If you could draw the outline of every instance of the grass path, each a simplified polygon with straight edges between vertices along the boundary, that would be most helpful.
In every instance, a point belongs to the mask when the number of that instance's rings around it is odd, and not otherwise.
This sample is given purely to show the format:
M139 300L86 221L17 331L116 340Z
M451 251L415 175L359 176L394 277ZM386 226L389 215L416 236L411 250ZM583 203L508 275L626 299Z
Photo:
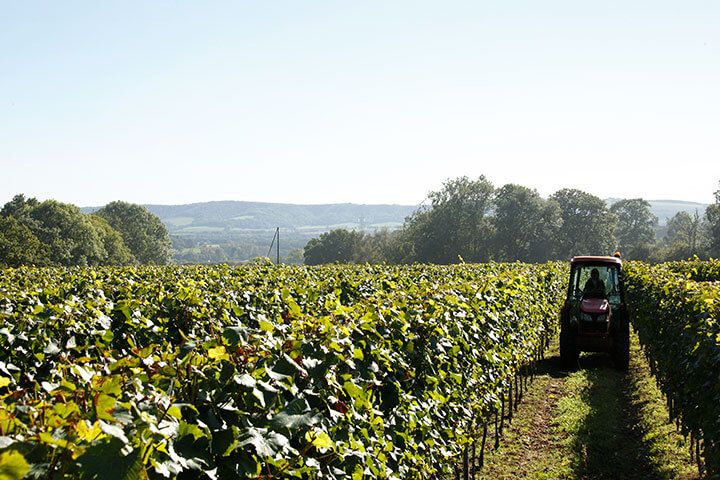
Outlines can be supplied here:
M569 372L562 369L557 349L552 350L540 366L539 375L526 394L512 424L506 430L501 448L488 453L481 477L487 479L664 479L690 480L699 478L682 438L668 422L668 414L663 400L652 378L636 337L633 333L631 340L631 358L629 372L623 373L614 370L609 355L585 354L580 357L580 368Z

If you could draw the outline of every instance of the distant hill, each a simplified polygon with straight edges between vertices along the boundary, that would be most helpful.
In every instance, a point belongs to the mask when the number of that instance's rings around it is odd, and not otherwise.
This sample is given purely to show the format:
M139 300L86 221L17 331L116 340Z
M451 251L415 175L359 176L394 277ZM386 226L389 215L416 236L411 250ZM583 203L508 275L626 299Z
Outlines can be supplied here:
M181 205L145 205L148 209L159 217L167 226L171 233L182 234L190 234L203 232L268 230L279 226L283 229L311 232L322 232L335 228L361 228L367 231L371 231L381 228L398 229L404 221L417 207L405 205L332 204L312 205L235 201L218 201ZM704 214L707 204L677 200L649 200L653 214L657 216L661 225L681 210L693 214L697 210L700 215ZM607 199L609 205L619 199Z
M708 204L697 203L679 200L648 200L652 212L658 219L660 226L664 226L667 222L667 220L671 218L680 211L684 211L692 215L693 215L697 209L699 216L703 216ZM610 205L621 199L612 198L605 200Z
M327 230L341 227L374 230L381 228L397 228L403 224L405 218L415 210L414 206L397 205L335 204L308 205L237 201L217 201L180 205L145 205L150 211L158 216L173 234L224 231L248 231L273 229L278 226L283 229L298 230ZM94 211L98 207L88 207L84 211Z
M144 205L153 213L157 215L167 227L171 234L190 234L220 232L250 232L278 228L307 233L327 231L334 228L362 229L368 231L372 231L382 228L396 229L403 225L404 219L415 210L417 206L383 204L377 205L347 203L311 205L240 201L217 201L180 205ZM677 200L649 200L653 214L657 216L661 225L678 212L683 211L693 214L697 210L700 215L704 214L707 204ZM82 209L87 212L94 211L98 207L90 207ZM608 198L606 203L611 204L620 199Z
M281 257L287 261L297 261L298 249L302 249L309 239L336 228L358 229L370 233L383 229L394 230L400 228L406 219L417 207L404 205L329 204L317 205L306 205L237 201L217 201L182 205L145 205L152 213L156 214L167 227L172 239L175 261L180 263L229 262L245 261L255 257L267 255L276 227L281 229ZM99 207L89 207L82 210L90 213Z
M684 211L692 215L697 211L700 216L703 216L708 204L703 204L699 203L673 200L654 200L650 202L652 212L658 217L660 225L663 225L678 212Z
M220 229L227 231L265 230L277 227L293 230L327 230L341 227L373 230L384 227L395 228L401 226L406 216L410 215L417 207L397 205L331 204L317 205L308 205L231 201L220 201L182 205L146 205L149 210L160 217L172 233L192 233L200 231L216 231Z
M384 228L391 230L400 229L405 219L418 207L406 205L326 204L320 205L308 205L238 201L218 201L181 205L145 205L151 212L157 215L167 227L171 235L175 261L179 263L232 262L246 261L255 257L268 255L275 228L281 227L281 244L280 253L284 262L301 262L301 250L310 239L335 228L356 229L371 233ZM698 203L675 200L650 200L651 210L659 218L658 237L663 237L667 220L681 210L693 214L697 210L702 216L707 205ZM82 210L89 213L98 207L87 207ZM606 199L607 203L611 204L619 199Z

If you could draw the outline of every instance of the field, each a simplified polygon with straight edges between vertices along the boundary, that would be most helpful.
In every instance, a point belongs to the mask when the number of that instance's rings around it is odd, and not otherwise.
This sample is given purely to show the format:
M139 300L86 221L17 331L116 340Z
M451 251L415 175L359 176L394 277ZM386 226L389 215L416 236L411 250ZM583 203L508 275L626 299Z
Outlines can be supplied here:
M606 372L600 359L581 357L587 368L573 372L554 372L554 344L567 273L565 264L491 264L450 266L206 267L170 267L3 270L0 289L0 478L353 478L449 478L495 472L494 478L613 478L597 474L600 467L578 461L578 450L614 449L628 414L622 402L638 398L636 419L647 435L670 429L668 415L688 439L682 448L658 441L643 460L672 459L680 464L657 478L675 478L697 463L708 474L719 472L720 392L720 337L717 262L682 262L657 266L629 263L626 270L628 296L637 334L630 376ZM601 405L607 413L584 435L581 427ZM529 473L528 464L561 469L545 477ZM542 447L562 440L566 453L562 457ZM627 457L635 453L631 445L615 455ZM692 460L674 453L678 451L694 451ZM602 424L614 434L598 435Z

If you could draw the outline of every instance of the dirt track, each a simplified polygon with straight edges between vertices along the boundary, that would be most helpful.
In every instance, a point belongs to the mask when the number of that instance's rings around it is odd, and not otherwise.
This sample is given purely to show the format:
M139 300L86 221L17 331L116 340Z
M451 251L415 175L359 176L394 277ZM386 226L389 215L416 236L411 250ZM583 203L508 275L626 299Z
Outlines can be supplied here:
M680 479L687 480L699 478L681 437L669 423L663 400L651 377L645 360L633 334L630 369L627 373L616 372L609 356L597 354L582 354L578 369L570 371L562 368L557 350L553 348L539 366L539 374L524 397L511 425L507 426L500 449L488 454L480 478L493 479Z

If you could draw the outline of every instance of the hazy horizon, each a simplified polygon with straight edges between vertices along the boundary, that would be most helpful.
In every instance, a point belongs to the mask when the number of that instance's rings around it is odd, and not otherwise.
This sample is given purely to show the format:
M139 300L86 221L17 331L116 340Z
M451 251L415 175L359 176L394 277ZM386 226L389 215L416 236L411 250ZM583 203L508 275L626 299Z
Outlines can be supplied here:
M358 202L322 202L318 203L300 202L263 201L240 199L221 199L219 200L201 200L193 202L167 203L137 202L142 205L165 206L179 206L199 204L218 203L234 202L243 203L275 204L280 205L305 205L310 206L339 205L346 204L376 206L419 206L424 202L412 203L398 203L380 202L376 203ZM658 199L638 197L607 197L602 199L606 201L622 199L639 198L652 202L679 202L693 204L708 205L713 202L696 202L691 200L679 199ZM115 201L129 201L125 199L117 198L102 204L76 204L81 208L100 208L110 202ZM40 201L52 199L67 203L70 202L61 198L53 197L41 197L36 197ZM18 192L4 199L0 199L0 206L5 203L11 200L15 194L24 194L24 192Z
M578 188L602 198L659 198L711 203L720 178L720 144L718 112L720 108L720 4L706 1L582 4L570 1L481 3L465 1L437 2L403 0L396 2L329 3L280 1L268 3L218 1L211 3L128 2L6 3L0 20L0 147L0 198L9 199L18 192L92 207L120 199L136 203L172 205L232 199L278 203L311 204L344 203L416 205L448 178L485 175L497 186L511 182L535 188L545 197L562 188Z

